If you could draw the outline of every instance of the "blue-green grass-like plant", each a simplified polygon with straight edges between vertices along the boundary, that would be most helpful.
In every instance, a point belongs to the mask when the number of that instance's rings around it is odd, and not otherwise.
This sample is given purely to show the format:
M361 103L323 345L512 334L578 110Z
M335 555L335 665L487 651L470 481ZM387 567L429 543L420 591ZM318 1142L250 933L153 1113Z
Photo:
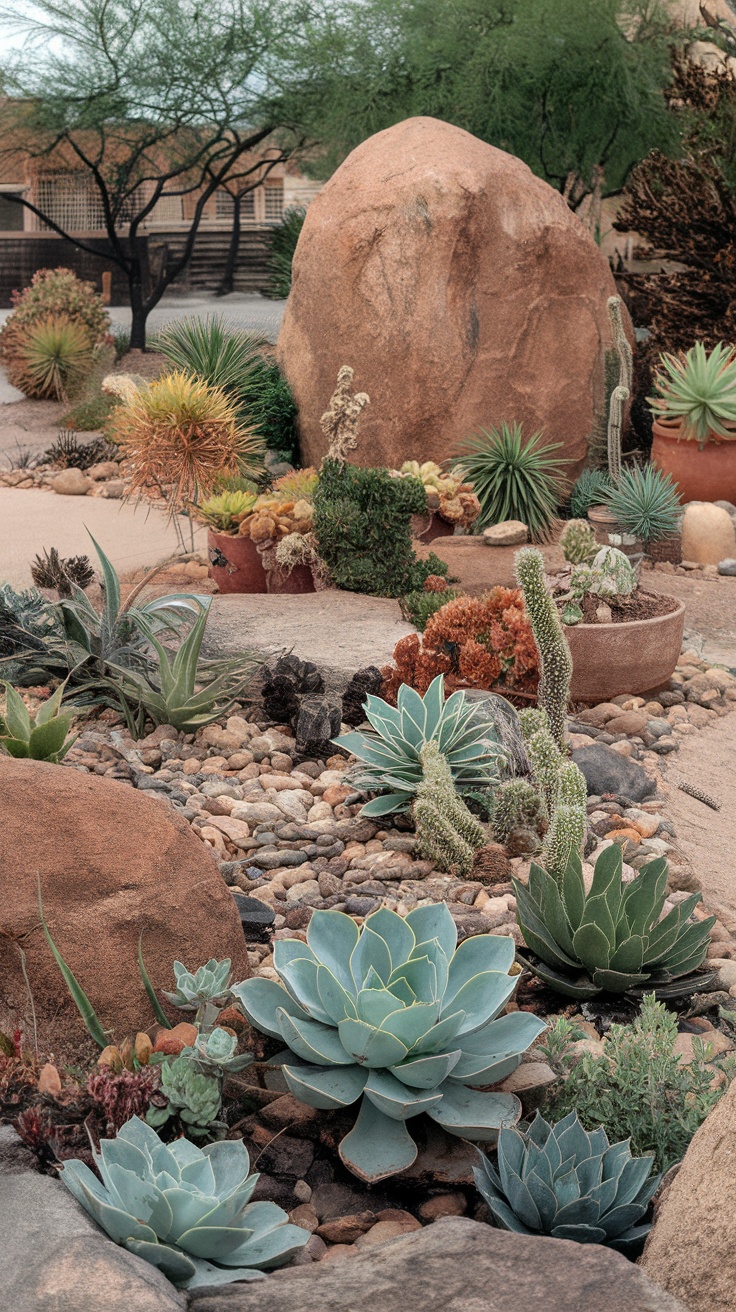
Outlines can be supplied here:
M315 911L307 931L307 942L280 940L274 945L274 966L282 982L253 977L233 989L251 1025L288 1045L275 1059L293 1096L318 1109L343 1109L361 1100L356 1124L339 1145L340 1158L351 1171L369 1183L410 1167L418 1152L405 1122L423 1112L452 1134L481 1141L494 1140L500 1128L517 1122L522 1108L514 1094L481 1091L477 1086L495 1085L518 1067L523 1053L545 1028L544 1022L528 1011L501 1014L514 993L517 978L508 974L515 956L512 938L484 935L469 938L457 949L457 928L445 904L418 907L404 918L383 907L368 917L361 930L349 916L335 911Z

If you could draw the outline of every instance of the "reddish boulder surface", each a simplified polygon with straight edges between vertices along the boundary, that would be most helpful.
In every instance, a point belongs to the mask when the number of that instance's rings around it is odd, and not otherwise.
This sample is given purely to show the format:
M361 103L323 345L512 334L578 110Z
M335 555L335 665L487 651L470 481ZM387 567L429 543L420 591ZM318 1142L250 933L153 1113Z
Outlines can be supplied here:
M606 301L616 290L607 261L560 195L516 158L445 122L418 116L372 136L352 152L310 204L293 263L293 282L278 342L278 353L299 407L304 463L318 463L327 449L319 424L344 363L355 368L354 389L369 393L370 403L361 417L358 448L349 458L360 464L397 466L406 458L445 460L478 428L518 420L528 436L542 428L547 441L561 443L573 478L582 468L595 415L604 409L604 353L611 343Z
M112 1041L147 1028L155 1021L138 972L137 955L141 930L145 963L155 990L173 987L173 960L180 959L192 970L214 956L232 958L235 979L248 976L247 953L239 915L211 853L169 805L119 782L44 763L0 758L0 831L2 835L2 904L0 908L0 1028L7 1033L19 1025L29 1048L34 1040L28 984L32 993L41 1055L68 1059L87 1048L86 1032L43 934L39 918L36 881L39 875L45 916L58 949L90 999ZM167 1008L173 1020L191 1019L190 1014ZM21 948L29 982L23 980Z

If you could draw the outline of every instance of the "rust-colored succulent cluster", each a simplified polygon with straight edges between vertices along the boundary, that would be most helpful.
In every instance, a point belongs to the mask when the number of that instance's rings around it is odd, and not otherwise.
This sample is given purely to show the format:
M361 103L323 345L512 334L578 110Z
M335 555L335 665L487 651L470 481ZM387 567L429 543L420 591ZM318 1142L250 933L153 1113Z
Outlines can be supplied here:
M521 591L497 587L481 597L460 596L444 605L429 619L422 638L417 634L409 635L398 642L394 650L394 666L385 666L383 696L392 703L401 684L406 683L424 695L433 678L442 672L447 690L466 685L485 689L496 688L509 693L535 693L539 679L538 656L530 625L525 612Z

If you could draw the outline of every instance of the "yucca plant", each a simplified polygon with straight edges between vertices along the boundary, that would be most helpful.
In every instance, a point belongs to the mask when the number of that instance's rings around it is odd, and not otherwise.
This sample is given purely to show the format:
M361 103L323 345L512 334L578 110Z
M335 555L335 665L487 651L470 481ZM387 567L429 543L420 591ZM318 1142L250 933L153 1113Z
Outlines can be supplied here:
M68 752L76 738L68 736L74 714L59 712L65 685L60 685L56 692L42 704L32 719L21 697L11 683L5 683L6 710L4 714L0 713L0 750L15 758L29 758L58 764Z
M261 335L246 330L227 327L222 317L210 316L205 318L195 317L171 322L159 334L158 348L175 368L187 374L196 376L208 385L223 390L237 403L240 398L240 390L255 361L260 359L264 350L270 350L268 340Z
M683 900L661 919L667 889L668 865L664 856L647 863L627 885L622 882L622 853L619 844L612 844L597 857L591 889L586 894L580 857L573 855L559 881L532 862L528 886L512 880L517 903L517 919L526 944L536 956L525 963L542 981L566 996L586 1000L603 992L621 994L632 991L655 991L660 998L691 994L707 980L695 973L704 960L715 915L691 923L690 916L702 897L698 892Z
M580 475L572 487L569 504L570 513L572 518L584 518L591 507L607 502L608 496L613 487L613 482L607 471L596 469L585 469Z
M363 816L378 816L407 809L413 800L423 777L421 751L427 742L435 741L450 767L455 788L460 793L486 787L495 782L506 757L494 719L481 704L470 702L462 691L456 691L445 701L444 676L440 675L433 680L423 698L410 686L399 687L395 709L377 695L369 694L364 705L365 714L374 732L352 731L334 740L335 744L357 757L359 763L348 772L351 782L361 790L384 794L368 802L362 809Z
M623 527L646 543L655 542L675 534L681 525L682 507L677 485L655 465L649 464L645 466L628 466L622 469L618 484L607 496L606 503L609 509Z
M494 1140L499 1128L517 1122L521 1107L514 1095L482 1091L477 1087L497 1084L519 1065L523 1053L546 1026L529 1011L501 1014L516 988L516 977L509 974L515 954L511 938L480 934L467 940L457 949L457 928L444 903L418 907L403 918L384 907L368 917L360 930L352 918L337 911L314 911L305 941L281 940L274 945L274 967L282 982L252 977L233 989L252 1025L286 1044L288 1050L276 1057L292 1095L318 1109L343 1109L362 1099L356 1124L339 1145L340 1157L350 1170L371 1183L410 1166L418 1153L405 1121L424 1112L452 1134L481 1141Z
M242 1140L209 1144L201 1149L184 1138L165 1146L154 1130L135 1116L120 1129L115 1139L101 1140L99 1153L93 1150L97 1176L83 1161L65 1161L59 1176L71 1193L113 1241L157 1267L176 1285L187 1289L259 1278L263 1270L283 1265L309 1240L309 1232L288 1222L287 1214L272 1202L249 1202L260 1176L250 1173L250 1158Z
M564 495L564 461L553 454L561 448L561 443L545 444L539 431L525 441L521 424L504 424L498 429L482 430L468 442L457 458L458 467L480 501L481 512L476 524L481 528L512 519L519 520L527 526L531 541L548 540L558 506Z
M91 369L94 358L94 345L88 331L81 323L73 321L64 315L56 315L29 325L9 365L8 372L9 380L30 398L39 399L68 400L69 393Z
M242 700L258 666L258 657L247 653L228 659L200 662L200 654L211 598L206 598L192 627L173 657L156 636L152 627L140 620L140 625L157 657L157 668L142 671L108 662L113 676L111 683L123 706L129 726L136 737L146 715L155 724L168 724L183 732L191 733L227 713L238 700Z
M269 294L275 298L287 298L291 289L293 259L297 243L299 239L306 215L306 208L302 206L295 206L287 209L284 213L281 223L276 226L271 235L270 251L268 260L270 281Z
M653 381L657 394L647 399L656 417L669 420L679 420L681 437L697 441L701 450L711 436L723 439L736 438L733 426L736 422L736 355L733 347L720 342L708 353L702 343L697 343L685 353L677 356L667 353L661 355L662 368Z
M629 1139L611 1145L602 1126L586 1133L575 1111L552 1126L537 1112L527 1131L505 1127L499 1134L497 1168L480 1152L481 1165L474 1170L475 1184L488 1206L494 1223L500 1228L520 1234L549 1236L581 1243L596 1243L627 1251L640 1246L651 1227L651 1223L640 1224L662 1177L652 1174L653 1157L632 1157Z
M216 493L218 476L238 473L256 477L263 468L265 445L256 431L239 421L233 400L226 392L184 372L174 372L156 380L114 411L110 422L111 434L124 457L131 493L142 492L154 486L166 491L171 515Z
M216 531L222 533L237 532L239 521L252 512L258 493L250 493L240 490L221 492L208 498L197 507L197 518Z

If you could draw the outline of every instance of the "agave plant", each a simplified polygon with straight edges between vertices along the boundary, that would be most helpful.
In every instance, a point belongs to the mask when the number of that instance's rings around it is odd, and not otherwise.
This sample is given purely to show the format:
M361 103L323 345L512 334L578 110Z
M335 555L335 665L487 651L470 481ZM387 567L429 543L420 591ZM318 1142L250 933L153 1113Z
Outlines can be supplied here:
M639 1224L661 1179L652 1175L653 1157L632 1157L629 1140L610 1145L603 1127L586 1132L574 1111L552 1127L538 1111L528 1130L502 1129L498 1140L498 1169L480 1152L481 1165L474 1170L476 1186L486 1202L497 1227L525 1235L543 1235L585 1243L598 1243L625 1250L641 1244L652 1224Z
M249 1202L260 1176L250 1173L249 1155L242 1141L223 1141L200 1148L183 1138L165 1146L152 1128L135 1116L122 1127L115 1139L103 1140L93 1158L102 1181L80 1160L65 1161L60 1174L61 1181L113 1241L159 1268L174 1284L187 1289L259 1278L263 1270L283 1265L309 1240L309 1232L289 1223L286 1213L272 1202Z
M147 715L155 724L168 724L183 732L193 732L225 714L244 695L258 664L257 658L249 653L230 658L200 662L200 654L211 598L205 598L195 623L173 657L158 639L152 629L142 622L140 628L146 633L159 662L156 671L142 671L110 663L115 689L125 712L129 727L136 735Z
M230 491L226 490L208 498L197 507L197 517L208 526L218 532L225 533L237 532L239 521L252 512L258 494L239 490Z
M94 346L88 331L80 322L75 322L65 315L54 315L29 326L9 371L10 378L28 397L68 400L68 392L91 369L94 358Z
M572 856L559 883L542 868L532 862L528 887L512 880L517 901L517 917L525 942L537 956L528 966L538 977L562 994L578 999L591 998L602 992L621 994L638 988L668 997L691 993L705 980L693 975L705 957L714 916L690 923L690 916L702 896L698 892L683 900L660 920L666 895L668 864L663 856L645 864L629 884L622 883L622 854L620 846L614 843L597 857L590 893L585 892L580 857Z
M65 688L62 683L51 698L42 703L33 720L19 694L11 684L5 683L6 709L4 715L0 713L0 750L15 758L28 758L60 764L77 737L68 737L73 717L70 713L60 714L60 704Z
M408 685L399 687L395 709L377 695L369 694L364 705L366 717L375 732L352 732L335 739L335 743L358 758L358 763L347 775L356 786L367 791L388 793L370 801L361 809L364 816L379 816L406 809L413 799L423 776L420 754L426 742L435 741L450 765L456 790L461 793L488 786L495 781L505 757L495 722L476 702L470 702L462 691L456 691L445 701L443 675L433 680L423 697Z
M606 498L607 507L623 527L646 543L657 541L674 534L681 524L682 508L677 485L656 466L649 464L643 467L633 466L622 469L617 485Z
M677 356L665 352L660 358L663 367L654 380L658 395L647 399L657 417L680 421L682 437L697 440L701 449L711 435L721 438L733 438L736 421L736 357L732 346L719 343L708 353L702 343L696 343L686 354Z
M411 1165L418 1153L405 1122L423 1111L452 1134L479 1140L494 1140L500 1127L517 1122L521 1105L513 1095L471 1088L498 1083L517 1067L523 1053L546 1026L530 1012L501 1014L517 983L508 973L514 958L513 940L486 934L468 939L456 951L457 929L444 903L415 908L405 919L384 907L367 917L361 930L349 916L335 911L315 911L307 931L307 943L284 939L274 945L274 966L282 982L253 977L233 989L252 1025L287 1044L287 1051L276 1057L292 1095L318 1109L343 1109L362 1099L355 1126L340 1143L339 1154L348 1168L366 1181L376 1181Z
M543 444L540 433L535 433L525 442L521 425L503 423L499 429L480 430L479 434L468 442L458 458L458 467L464 477L473 484L473 490L482 505L477 525L482 528L510 519L519 520L527 526L531 541L544 541L548 539L558 505L563 497L565 484L563 467L565 462L555 455L562 444Z

